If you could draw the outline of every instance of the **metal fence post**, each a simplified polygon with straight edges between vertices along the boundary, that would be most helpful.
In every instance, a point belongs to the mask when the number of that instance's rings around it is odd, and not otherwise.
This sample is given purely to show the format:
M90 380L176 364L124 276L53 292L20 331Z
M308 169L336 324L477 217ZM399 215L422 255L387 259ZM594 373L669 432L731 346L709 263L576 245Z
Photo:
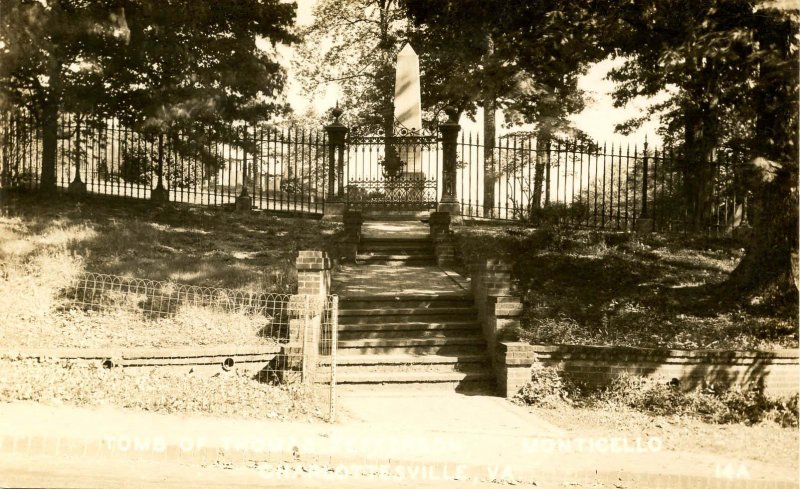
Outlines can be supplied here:
M308 364L310 359L308 340L309 336L310 312L309 301L310 303L310 296L306 294L303 300L303 323L302 338L300 343L302 346L301 357L302 355L301 376L302 381L305 385L309 380L311 370L312 370Z
M336 411L336 369L337 353L338 331L338 296L334 294L331 298L331 327L330 364L331 371L330 384L330 405L329 422L334 422Z
M648 151L648 147L647 138L645 137L643 153L643 166L642 189L642 209L640 217L643 218L648 218Z

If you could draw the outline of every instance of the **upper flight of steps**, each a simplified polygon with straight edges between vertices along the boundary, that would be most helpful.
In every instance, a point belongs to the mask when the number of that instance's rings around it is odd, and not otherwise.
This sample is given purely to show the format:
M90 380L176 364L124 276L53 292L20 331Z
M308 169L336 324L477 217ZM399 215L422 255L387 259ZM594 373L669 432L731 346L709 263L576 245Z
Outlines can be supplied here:
M432 241L427 237L410 237L408 238L363 238L359 245L359 249L355 263L367 265L371 264L394 265L423 266L431 266L435 265Z

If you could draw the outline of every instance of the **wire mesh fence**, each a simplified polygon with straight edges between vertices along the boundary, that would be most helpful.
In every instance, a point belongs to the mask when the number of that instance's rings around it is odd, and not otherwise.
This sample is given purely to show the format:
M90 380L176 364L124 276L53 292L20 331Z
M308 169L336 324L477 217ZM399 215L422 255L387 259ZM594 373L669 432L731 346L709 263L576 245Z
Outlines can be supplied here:
M173 327L182 321L196 328L214 330L243 326L251 333L248 346L261 346L275 354L253 376L258 381L281 385L301 385L313 390L332 418L335 412L336 319L339 299L335 296L315 296L249 292L223 288L197 286L95 273L82 273L61 291L60 309L79 310L98 317L107 316L113 327L129 327L137 321L153 327ZM129 321L120 321L123 316Z

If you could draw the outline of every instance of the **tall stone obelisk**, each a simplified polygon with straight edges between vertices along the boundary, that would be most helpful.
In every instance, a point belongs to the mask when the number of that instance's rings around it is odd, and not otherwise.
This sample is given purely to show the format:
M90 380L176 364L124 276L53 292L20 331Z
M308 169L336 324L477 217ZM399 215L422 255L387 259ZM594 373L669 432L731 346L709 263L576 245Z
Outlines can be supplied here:
M396 68L394 106L395 123L401 127L395 127L395 136L409 136L408 131L412 133L418 133L422 130L421 107L421 95L419 65L419 58L410 44L406 44L398 54ZM405 163L402 170L405 178L420 179L424 180L425 176L422 166L422 148L411 140L407 141L400 139L394 148L401 160Z
M394 104L394 116L401 125L408 129L420 131L422 127L421 114L421 96L419 68L419 58L410 44L406 44L397 56Z

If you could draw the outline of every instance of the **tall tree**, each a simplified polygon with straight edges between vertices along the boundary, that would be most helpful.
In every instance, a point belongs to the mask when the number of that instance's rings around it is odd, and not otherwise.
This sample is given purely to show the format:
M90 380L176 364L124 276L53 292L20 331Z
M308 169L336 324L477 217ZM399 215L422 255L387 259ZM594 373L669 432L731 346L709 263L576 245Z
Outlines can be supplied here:
M790 4L757 0L651 0L622 4L608 0L594 2L598 18L602 19L605 47L628 58L611 76L620 85L615 93L618 106L636 97L652 95L666 89L672 90L668 99L651 107L651 114L660 114L666 132L683 134L674 140L682 144L685 156L682 169L695 225L703 224L709 214L712 179L712 151L721 144L733 144L750 156L750 168L742 168L744 185L754 196L754 230L745 257L731 276L729 284L738 290L734 297L765 301L765 296L778 297L796 306L798 290L790 283L797 278L797 201L798 123L797 110L798 88L798 9ZM630 122L627 127L634 127L639 121Z
M284 75L271 53L257 48L256 40L260 37L270 42L291 42L295 38L287 31L293 22L295 6L274 0L173 0L165 2L153 0L0 0L2 28L0 32L0 90L7 104L28 106L43 130L43 146L41 186L43 190L54 190L56 183L55 174L58 115L87 107L102 115L114 115L130 126L142 130L180 126L184 129L213 126L219 132L225 133L223 122L264 118L280 109L272 97L283 87Z
M615 106L621 107L638 97L654 97L669 89L671 93L665 101L652 104L646 116L629 121L618 128L626 133L655 114L660 114L666 131L682 151L681 167L686 202L690 210L691 224L698 229L707 222L712 210L712 168L713 152L726 138L726 120L748 125L749 114L740 109L748 107L746 86L751 77L745 61L752 52L752 33L747 26L753 11L753 0L652 0L624 4L602 0L596 6L606 22L603 29L609 35L604 38L605 46L616 55L624 58L624 63L610 73L610 78L618 84L614 94Z
M591 62L601 59L601 53L590 25L597 22L583 3L548 1L514 3L497 0L436 0L432 1L408 0L408 9L417 26L415 35L421 47L423 73L427 80L434 79L428 103L450 104L469 114L474 114L478 107L483 108L486 175L484 202L487 215L494 204L492 180L497 169L493 148L496 123L494 116L496 109L503 108L508 123L534 123L540 144L549 139L553 134L571 128L567 116L583 109L583 97L577 85L578 78ZM540 160L537 170L539 184L535 186L541 194L543 165Z
M43 143L40 188L45 191L54 191L56 184L56 152L58 141L58 115L66 111L84 111L90 109L96 113L102 113L107 99L104 81L104 64L115 57L115 51L124 41L124 26L120 21L120 10L115 2L110 1L28 0L0 0L0 96L6 108L19 107L27 108L42 129Z
M754 78L747 94L752 102L757 116L753 134L751 171L749 181L755 197L755 219L753 233L745 256L732 274L729 282L749 303L761 303L771 307L777 305L788 306L788 314L796 315L800 277L798 267L798 162L800 158L797 101L800 94L800 70L797 63L797 57L800 50L797 34L800 29L800 11L774 8L767 5L753 10L751 21L754 49L748 59Z
M319 0L313 9L314 23L299 32L304 42L298 46L298 55L295 59L296 72L306 94L313 97L323 92L331 83L340 87L338 104L345 110L345 116L349 123L366 131L382 130L387 135L393 134L394 106L395 57L406 37L407 22L405 9L401 0Z
M159 161L163 159L164 135L173 150L194 155L214 170L219 158L207 143L213 140L248 145L238 137L236 124L249 124L265 120L287 108L278 99L285 82L285 73L274 52L277 43L289 44L297 39L288 31L294 20L294 5L272 0L215 0L211 1L175 0L169 2L126 0L124 12L130 38L108 69L108 78L116 115L124 125L135 129L152 139L158 139Z

